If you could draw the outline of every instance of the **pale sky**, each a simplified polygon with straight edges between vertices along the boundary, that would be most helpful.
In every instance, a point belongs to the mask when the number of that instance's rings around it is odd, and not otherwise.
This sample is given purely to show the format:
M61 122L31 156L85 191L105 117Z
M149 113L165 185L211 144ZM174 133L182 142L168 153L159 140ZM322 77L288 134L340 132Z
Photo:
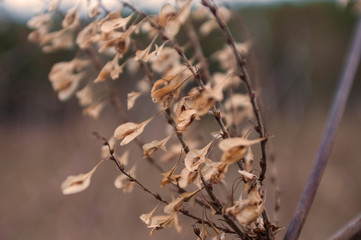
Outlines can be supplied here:
M0 3L0 11L2 7L9 15L14 16L14 15L26 20L27 19L36 14L42 12L45 7L48 0L2 0ZM139 8L144 10L148 9L156 11L165 3L174 3L176 0L127 0ZM240 3L245 4L254 4L278 2L303 2L306 0L214 0L215 4L226 3L229 5ZM71 6L78 2L82 2L82 4L85 4L86 0L61 0L61 9L67 9ZM120 1L116 0L102 0L102 3L109 9L113 9L118 6ZM193 3L195 5L199 5L200 0L194 0Z

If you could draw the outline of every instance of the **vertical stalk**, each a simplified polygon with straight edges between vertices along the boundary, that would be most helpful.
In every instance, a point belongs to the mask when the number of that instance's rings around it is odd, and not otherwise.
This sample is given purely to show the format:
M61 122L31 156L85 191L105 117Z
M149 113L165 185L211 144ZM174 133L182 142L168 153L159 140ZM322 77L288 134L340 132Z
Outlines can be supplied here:
M321 180L322 176L324 170L332 148L338 126L340 122L344 111L354 78L359 63L361 52L361 18L359 16L353 37L351 46L349 49L345 64L341 75L339 85L335 96L333 102L324 134L315 162L303 193L300 200L295 213L285 236L283 240L291 240L298 239L299 236L311 206Z

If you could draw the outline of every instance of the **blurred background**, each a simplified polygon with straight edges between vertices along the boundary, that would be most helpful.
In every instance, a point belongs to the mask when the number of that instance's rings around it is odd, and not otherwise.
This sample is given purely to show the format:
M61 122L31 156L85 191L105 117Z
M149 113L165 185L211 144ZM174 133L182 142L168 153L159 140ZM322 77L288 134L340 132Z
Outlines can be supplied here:
M118 173L112 162L105 162L93 176L91 186L84 192L68 196L61 195L60 185L67 176L87 172L100 160L100 143L90 133L95 130L106 136L111 136L114 129L121 123L111 107L106 108L97 121L82 115L76 99L65 102L59 101L48 80L48 73L54 63L72 59L75 51L63 51L46 55L35 45L27 41L28 29L23 18L19 19L13 11L6 11L6 1L2 1L0 17L0 185L1 190L0 205L0 239L67 239L169 239L195 239L192 229L184 223L184 233L180 235L173 229L159 231L150 238L149 231L139 218L140 214L149 212L157 202L136 187L132 194L124 194L113 186L113 182ZM230 27L238 41L251 38L253 45L248 65L262 102L261 106L268 132L274 135L268 146L270 154L274 155L275 164L270 164L266 184L267 208L271 218L278 218L278 225L284 228L288 226L309 174L318 148L331 102L349 43L356 17L353 9L340 7L336 2L326 2L294 4L285 3L279 4L242 5L236 8L239 15L230 22ZM300 239L325 239L361 211L361 161L359 152L361 129L361 72L358 71L348 104L319 190L301 235ZM131 145L131 160L141 165L135 174L153 189L158 189L160 178L158 173L143 159L138 149ZM129 118L137 122L151 116L156 110L149 99L144 98L129 113ZM276 166L281 195L281 207L278 213L274 212L274 186L268 179ZM220 33L216 32L206 39L200 39L207 55L224 43ZM152 139L163 130L164 122L160 118L140 136L145 143ZM125 104L127 94L135 84L128 77L121 77L117 86L121 99ZM281 239L286 231L281 231L276 238Z

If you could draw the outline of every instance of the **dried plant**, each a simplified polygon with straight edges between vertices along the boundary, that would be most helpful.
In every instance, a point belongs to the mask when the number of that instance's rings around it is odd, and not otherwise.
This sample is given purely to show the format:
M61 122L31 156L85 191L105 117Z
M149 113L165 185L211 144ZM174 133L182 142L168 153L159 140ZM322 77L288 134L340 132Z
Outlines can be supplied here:
M132 192L135 184L160 203L139 217L154 234L157 230L167 227L173 227L180 233L183 224L193 226L196 239L225 239L227 235L241 239L273 239L280 228L270 222L265 206L265 187L263 183L267 169L266 143L269 138L264 126L258 101L247 67L247 55L251 46L251 41L236 42L226 23L232 19L233 13L224 7L218 7L210 0L201 0L203 6L191 12L191 0L178 1L176 7L166 3L157 15L149 15L129 3L121 3L116 11L108 11L100 0L88 0L85 8L78 5L68 9L65 15L58 11L59 1L53 0L42 14L32 18L27 24L35 30L29 34L29 40L38 44L45 53L72 48L77 52L73 60L54 64L49 74L49 79L60 100L64 101L76 95L84 114L93 118L101 118L102 111L109 104L119 113L122 123L114 129L114 134L108 138L96 132L93 133L102 143L101 160L90 172L69 177L61 184L63 194L73 194L83 191L89 186L91 177L105 160L113 161L120 172L113 185L124 192ZM136 165L129 157L127 145L132 142L136 143L146 160L159 170L159 188L168 187L170 195L164 196L148 188L141 178L136 177ZM117 96L112 81L117 80L124 70L135 71L144 73L144 78L131 80L137 82L137 88L127 94L127 107L125 108ZM219 132L209 134L213 139L208 142L196 142L189 129L195 121L202 121L205 115L212 115L219 127ZM161 114L172 129L171 134L144 144L138 139L151 121ZM149 95L160 111L140 122L133 122L127 118L127 110L136 109L138 98L143 95ZM225 44L208 58L204 54L199 40L217 29L223 34ZM173 143L159 160L152 157L159 149L165 150L169 142ZM225 178L230 171L237 171L234 166L238 167L239 176L231 181ZM220 73L210 69L209 60L219 64ZM81 21L80 13L85 11L89 14L87 23ZM161 159L172 162L173 168L165 169ZM189 218L189 222L179 222L179 213ZM227 197L216 190L223 188L230 193ZM147 47L138 48L142 45L141 37L146 37ZM177 198L171 199L172 189L177 189ZM253 153L253 148L260 148L260 157ZM200 25L197 33L192 21L197 21ZM56 19L62 16L61 25L57 24ZM238 91L241 84L247 92ZM227 180L232 189L228 190L226 186ZM188 39L180 44L180 37ZM258 134L258 138L252 137L254 133ZM280 208L278 198L276 208ZM175 137L179 143L174 144Z

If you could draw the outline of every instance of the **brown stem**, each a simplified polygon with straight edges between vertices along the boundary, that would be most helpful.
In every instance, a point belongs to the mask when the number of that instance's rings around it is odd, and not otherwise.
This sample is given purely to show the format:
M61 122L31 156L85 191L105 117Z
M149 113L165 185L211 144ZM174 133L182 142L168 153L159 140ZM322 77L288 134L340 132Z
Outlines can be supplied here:
M201 172L202 171L199 171L200 177L201 175L201 180L207 193L211 199L213 201L209 204L211 204L213 208L217 211L217 213L221 214L227 224L243 239L249 239L248 235L242 232L241 229L239 229L235 222L223 211L224 207L222 203L218 200L213 191L212 184L208 184L205 180Z
M191 72L195 78L198 85L201 89L205 89L205 86L198 71L195 71L195 70L186 56L183 50L175 40L168 37L161 26L160 26L151 19L149 19L149 24L156 29L162 38L163 40L168 41L177 52L187 67ZM214 116L221 129L223 134L222 134L224 138L228 138L230 136L229 133L224 124L219 110L217 109L215 105L213 105L212 109L212 113ZM135 7L128 3L123 3L124 6L130 8L131 10L136 12L145 18L149 16L144 12L137 10Z
M230 217L222 212L223 207L221 203L216 197L211 189L211 184L207 184L204 179L202 175L201 177L204 185L207 192L211 198L213 202L213 204L217 203L217 208L216 206L217 213L222 214L222 215L224 219L227 223L240 237L245 236L246 236L238 227ZM175 122L171 116L171 113L169 108L168 108L164 110L164 114L169 124L173 127L186 155L189 151L189 148L185 142L183 138L183 134L177 131L177 127L175 123ZM141 61L140 62L146 74L151 82L154 83L153 74L145 62ZM179 191L184 191L184 189L183 189L178 186ZM200 200L196 202L200 203Z
M102 136L98 133L97 132L93 132L94 136L96 137L103 142L103 145L107 146L109 151L110 156L110 160L112 160L116 165L120 172L125 175L128 179L129 181L133 182L144 191L148 193L154 197L157 200L167 205L170 203L163 198L162 198L160 194L158 193L154 193L137 179L125 171L124 165L123 165L118 161L114 155L114 150L111 148L109 143L106 138ZM206 224L211 227L212 226L216 227L218 229L227 233L231 233L235 234L236 233L226 228L218 226L214 223L209 221L206 221L190 213L189 212L189 211L184 209L180 209L179 212L180 212L184 215L193 219L200 223L204 222Z
M361 56L361 17L359 17L355 28L351 46L348 51L345 63L339 81L340 81L335 95L322 140L321 144L318 151L313 168L309 177L303 193L299 202L295 213L286 234L284 238L286 240L291 240L298 239L299 236L315 196L322 177L323 172L326 166L327 161L331 152L332 146L336 135L336 131L341 120L347 101Z
M247 90L252 106L253 111L257 121L256 131L259 133L260 137L265 137L266 133L262 119L261 113L256 99L255 92L253 89L252 83L246 67L246 61L239 52L236 47L236 43L228 27L220 17L218 13L218 9L214 4L207 0L202 0L202 5L207 6L215 18L220 28L225 35L227 44L230 46L236 59L237 64L240 72L240 76L241 80L245 83ZM261 172L259 178L261 185L264 179L267 168L267 163L266 146L267 138L261 142L261 151L262 156L260 162ZM270 222L268 220L267 213L264 211L262 215L265 221L265 227L268 240L269 239L275 239L272 231Z
M124 108L122 104L118 98L116 92L109 82L105 82L106 85L108 89L110 97L110 102L117 110L120 116L120 119L124 122L128 122L127 116L126 116ZM86 50L86 52L90 57L97 71L101 71L101 62L99 58L96 54L93 48L91 47ZM159 171L164 172L164 169L152 158L148 156L146 158L149 163L157 168ZM145 145L137 138L134 139L134 140L138 147L142 150L142 146Z
M266 134L260 111L250 77L247 69L245 65L246 61L239 52L236 47L236 43L228 27L220 17L218 13L218 8L214 4L208 3L210 1L202 0L202 4L209 8L215 18L220 28L225 35L227 44L230 46L236 59L236 61L240 71L240 76L241 80L245 83L247 90L252 106L253 111L257 121L256 131L259 133L260 137L265 137ZM266 146L267 138L261 142L261 146L262 156L260 163L261 168L261 172L259 177L260 183L264 180L267 167L266 150Z

